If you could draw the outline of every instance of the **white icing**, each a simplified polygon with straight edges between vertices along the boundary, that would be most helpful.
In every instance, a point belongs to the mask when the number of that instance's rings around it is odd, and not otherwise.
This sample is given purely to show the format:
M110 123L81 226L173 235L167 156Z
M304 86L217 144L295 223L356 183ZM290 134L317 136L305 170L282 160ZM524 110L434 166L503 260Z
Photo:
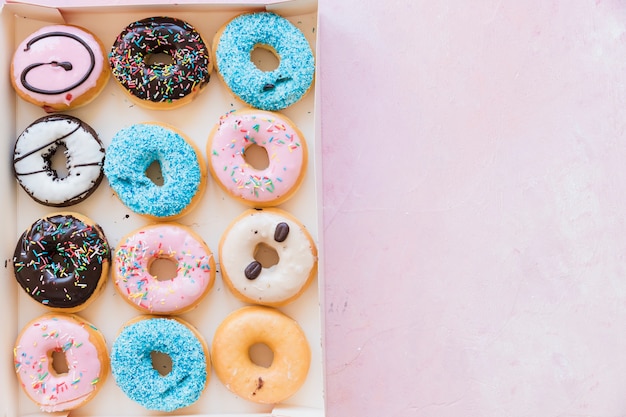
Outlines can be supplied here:
M102 165L105 153L101 143L88 131L83 128L77 121L67 118L47 119L34 123L25 130L16 141L14 156L14 167L17 179L24 189L37 200L45 204L57 205L79 199L97 184L98 180L102 174ZM68 175L63 178L56 178L46 170L46 156L61 144L67 148L66 155Z
M299 292L307 283L317 259L313 251L312 244L308 231L293 221L274 212L251 210L250 214L237 221L223 238L221 248L220 259L222 271L228 278L235 289L245 296L255 300L258 304L273 303L279 303L290 298ZM263 268L259 276L252 280L246 278L244 271L249 264L255 260L254 255L255 249L259 243L264 243L276 250L280 262L269 268ZM282 222L289 224L289 233L283 242L275 242L274 237L276 225Z

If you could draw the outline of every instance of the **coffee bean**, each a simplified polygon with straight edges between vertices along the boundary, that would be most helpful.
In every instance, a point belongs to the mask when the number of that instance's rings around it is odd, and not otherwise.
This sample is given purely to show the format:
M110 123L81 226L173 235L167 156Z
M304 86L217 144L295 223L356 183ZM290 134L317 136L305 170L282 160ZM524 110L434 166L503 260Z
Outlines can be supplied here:
M244 272L247 279L252 280L256 279L260 274L262 270L262 265L257 261L253 261L246 267Z
M289 233L289 225L284 222L280 222L276 227L274 235L274 240L277 242L283 242L287 237Z

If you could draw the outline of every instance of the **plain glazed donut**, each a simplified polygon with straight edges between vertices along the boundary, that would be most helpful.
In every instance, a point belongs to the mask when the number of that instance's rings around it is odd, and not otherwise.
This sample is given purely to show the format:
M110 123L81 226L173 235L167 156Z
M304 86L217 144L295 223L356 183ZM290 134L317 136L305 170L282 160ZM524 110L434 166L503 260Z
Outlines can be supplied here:
M15 372L26 395L45 412L58 412L72 410L85 404L93 398L104 384L109 372L109 359L105 339L98 329L78 316L48 313L28 323L22 330L16 340L14 351ZM62 353L65 357L66 371L55 366L55 356Z
M308 148L303 135L297 127L285 116L275 113L251 109L246 109L231 112L221 117L210 133L207 148L210 172L222 189L229 195L250 206L257 207L277 206L291 198L300 187L306 171L308 160ZM267 155L267 166L254 166L248 162L246 152L253 146L260 147Z
M145 313L160 314L179 314L194 308L213 286L215 274L215 262L211 252L201 237L187 227L172 223L163 223L143 227L121 238L113 257L113 279L117 290L130 304ZM176 277L161 281L150 273L150 266L156 259L169 259L176 263Z
M131 23L119 34L109 55L109 63L114 77L135 102L145 107L155 109L166 109L178 107L191 101L209 81L212 66L209 49L197 31L188 23L182 20L170 17L151 17ZM166 54L172 59L171 63L148 63L149 57L155 54Z
M109 77L108 68L105 64L106 57L100 40L86 29L69 25L51 25L37 30L21 42L14 53L11 65L11 82L18 95L23 99L40 107L49 112L69 110L89 103L104 89Z
M108 243L100 226L84 215L72 212L59 212L50 214L34 222L21 236L16 246L13 259L14 272L16 280L27 294L34 300L51 310L69 313L80 311L87 307L97 296L107 280L110 258L110 251Z
M310 348L305 335L295 320L272 308L257 306L246 306L232 313L219 325L215 333L212 345L212 355L213 367L219 379L232 392L245 399L259 403L275 404L283 401L293 395L305 382L309 369L311 358ZM273 352L273 359L269 368L259 365L250 360L249 349L256 344L265 344Z
M223 281L236 297L244 302L272 306L281 306L291 302L301 295L312 281L317 272L317 249L311 236L307 230L296 218L284 211L272 208L261 210L249 209L232 221L222 236L219 247L219 257ZM276 265L264 266L264 260L258 254L268 247L275 251L278 259Z
M104 171L110 186L123 204L134 212L154 220L171 220L187 214L200 199L206 186L206 166L199 150L184 134L173 127L157 123L139 123L123 129L115 134L108 148L104 166ZM163 179L163 185L156 185L146 174L146 170L155 161L159 163Z
M276 111L290 106L300 100L311 89L315 71L315 61L310 45L301 31L285 18L270 12L240 14L222 27L215 36L213 46L216 58L215 64L221 79L230 90L234 96L253 107L265 110ZM251 60L251 52L257 47L267 49L279 59L279 66L271 71L262 71Z
M207 384L210 374L210 362L208 348L203 338L189 323L177 318L159 318L148 316L142 316L129 321L119 333L111 349L111 364L112 374L118 386L129 398L149 410L170 412L190 405L197 401ZM152 357L153 351L169 356L172 364L170 372L163 376L155 369Z
M71 116L61 114L46 116L35 121L22 132L15 143L13 159L14 174L20 185L30 197L41 204L57 207L65 207L81 202L93 193L102 180L105 150L95 131L88 125L79 119ZM67 174L61 177L53 168L51 161L53 157L64 146L65 150Z

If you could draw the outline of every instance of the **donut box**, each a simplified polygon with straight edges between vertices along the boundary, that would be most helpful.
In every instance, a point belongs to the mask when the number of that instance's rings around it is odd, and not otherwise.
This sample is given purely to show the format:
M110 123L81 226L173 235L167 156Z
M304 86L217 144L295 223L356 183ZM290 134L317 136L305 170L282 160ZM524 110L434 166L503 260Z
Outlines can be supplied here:
M0 305L4 330L0 347L0 411L6 416L44 415L20 388L13 367L13 347L18 333L31 320L49 311L29 298L14 280L12 260L17 239L30 224L50 213L61 211L74 211L89 217L101 226L111 247L115 248L126 234L154 222L131 211L115 196L105 177L92 195L79 203L61 210L34 202L18 185L10 163L16 138L32 121L47 115L44 110L17 97L9 81L9 65L14 50L21 41L36 30L49 24L74 24L88 29L101 40L107 52L120 31L131 22L150 16L168 16L182 19L192 24L209 44L220 27L237 15L249 11L272 11L285 17L303 32L318 60L316 41L318 34L317 2L309 0L220 2L212 1L145 1L111 2L96 0L85 6L79 1L7 1L0 9L1 50L6 64L0 66L0 95L3 101L0 117L5 162L0 169L0 189L4 198L0 211L4 220L0 242L4 266L0 287L5 298ZM318 100L319 76L304 99L278 112L295 123L306 139L308 150L307 172L299 189L289 200L276 206L297 218L306 228L317 245L318 267L313 283L294 301L277 309L296 320L306 335L311 351L311 363L305 382L297 392L280 404L260 404L239 397L225 387L212 369L205 390L195 403L167 414L193 416L248 416L316 417L325 415L324 388L322 296L323 252L321 233L321 164L320 125ZM179 108L161 110L144 108L131 101L112 77L102 91L90 104L61 113L80 118L93 128L106 148L119 130L136 123L160 122L177 128L193 141L207 164L206 145L210 132L224 114L247 106L233 97L213 69L209 83L193 101ZM228 225L249 207L225 193L209 174L206 191L191 212L175 221L191 229L202 237L217 259L219 242ZM235 297L222 281L219 262L213 287L196 308L177 316L194 326L210 347L216 331L228 314L248 304ZM104 289L87 308L75 314L96 326L104 335L109 351L123 325L141 314L117 293L110 274ZM71 416L144 416L165 414L147 409L125 396L110 374L96 396L85 405L72 411ZM275 65L273 55L261 52L252 58L259 67Z

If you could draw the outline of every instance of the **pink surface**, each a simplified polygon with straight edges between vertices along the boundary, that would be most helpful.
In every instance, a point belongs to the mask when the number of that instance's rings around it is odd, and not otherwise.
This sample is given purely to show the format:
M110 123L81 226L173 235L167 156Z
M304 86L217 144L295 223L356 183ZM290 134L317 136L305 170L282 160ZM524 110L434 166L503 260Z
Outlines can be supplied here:
M565 2L550 0L460 2L399 0L391 2L319 0L320 44L324 186L326 364L328 417L387 417L626 416L626 222L626 168L626 3L619 0Z
M626 416L626 223L626 3L620 0L567 2L540 0L509 2L414 1L374 2L319 0L324 187L326 355L328 416L367 416Z

